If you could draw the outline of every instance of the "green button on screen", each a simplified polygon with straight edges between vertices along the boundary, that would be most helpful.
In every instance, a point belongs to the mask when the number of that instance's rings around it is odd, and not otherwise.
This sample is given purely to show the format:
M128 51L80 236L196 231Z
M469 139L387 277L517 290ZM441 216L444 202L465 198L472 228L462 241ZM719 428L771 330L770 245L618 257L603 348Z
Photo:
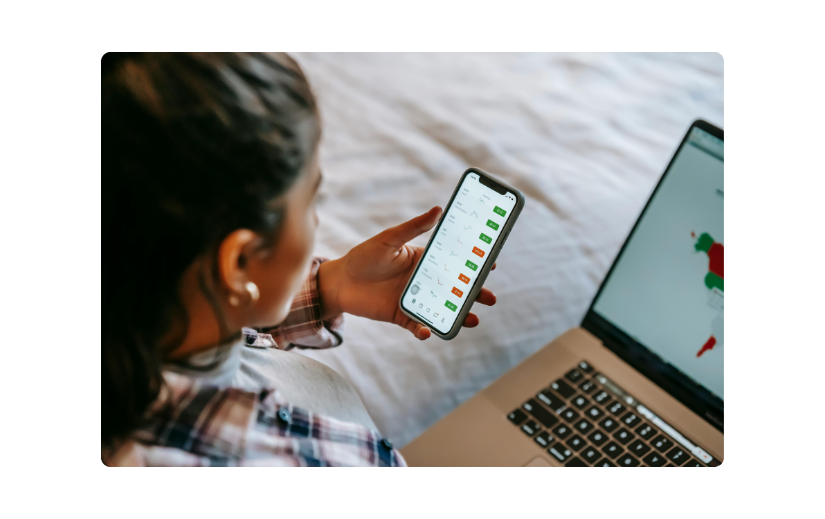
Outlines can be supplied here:
M497 206L494 208L494 212L495 212L501 216L503 216L502 217L506 215L506 211L501 208Z
M478 267L477 266L477 265L472 262L468 260L467 259L466 266L469 268L474 271L476 271Z
M446 307L453 311L456 311L457 307L457 306L449 301L446 301L445 304Z
M490 244L492 239L488 236L482 233L479 238L483 241L488 244Z
M486 224L488 226L495 230L498 230L499 228L499 224L496 223L491 220L488 220Z

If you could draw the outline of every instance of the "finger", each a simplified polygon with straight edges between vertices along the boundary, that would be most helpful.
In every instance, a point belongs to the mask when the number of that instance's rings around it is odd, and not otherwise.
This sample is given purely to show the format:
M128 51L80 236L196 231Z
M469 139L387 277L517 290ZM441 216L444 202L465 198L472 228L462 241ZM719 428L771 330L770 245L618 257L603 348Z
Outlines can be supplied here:
M478 317L477 315L473 313L469 313L465 319L463 325L465 327L472 328L478 326L479 322L480 322Z
M426 327L410 319L408 319L404 327L420 340L425 340L429 338L431 334L430 330Z
M400 247L409 241L431 229L437 222L441 215L442 210L437 205L427 212L408 221L384 231L379 235L383 243L389 246L396 247Z
M491 269L491 271L496 269L496 267L497 263L494 263Z
M489 306L494 306L497 300L495 294L491 290L486 288L482 288L479 294L476 299L476 302Z

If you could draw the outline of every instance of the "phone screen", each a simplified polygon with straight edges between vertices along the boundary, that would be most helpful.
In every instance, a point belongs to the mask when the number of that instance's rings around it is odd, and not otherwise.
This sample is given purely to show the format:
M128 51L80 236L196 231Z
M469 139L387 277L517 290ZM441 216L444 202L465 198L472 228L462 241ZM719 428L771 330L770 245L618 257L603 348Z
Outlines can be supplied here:
M404 309L424 320L443 335L451 330L477 279L500 240L502 232L518 200L514 193L506 191L502 194L481 183L478 173L471 172L465 175L457 193L440 222L435 235L424 255L402 300Z

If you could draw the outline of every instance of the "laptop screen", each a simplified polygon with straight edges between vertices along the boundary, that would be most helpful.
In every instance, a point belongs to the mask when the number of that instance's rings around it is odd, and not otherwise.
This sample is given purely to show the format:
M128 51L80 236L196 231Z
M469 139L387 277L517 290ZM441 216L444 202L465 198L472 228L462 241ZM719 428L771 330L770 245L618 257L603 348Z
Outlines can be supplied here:
M724 142L694 125L674 159L612 269L593 305L592 311L626 334L675 369L719 398L724 399L723 357L724 337L724 181L723 174Z

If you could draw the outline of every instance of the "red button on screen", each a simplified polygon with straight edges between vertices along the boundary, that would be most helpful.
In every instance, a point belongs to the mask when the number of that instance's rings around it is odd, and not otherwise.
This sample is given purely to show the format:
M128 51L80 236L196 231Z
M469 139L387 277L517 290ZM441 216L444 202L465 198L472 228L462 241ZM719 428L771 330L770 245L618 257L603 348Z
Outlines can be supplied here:
M473 253L474 253L480 257L483 257L485 253L485 252L477 247L474 247L473 249Z
M455 287L453 287L452 292L454 294L458 296L458 297L462 297L463 293L462 291Z
M463 282L466 284L469 284L470 278L464 275L465 274L460 274L458 278Z

